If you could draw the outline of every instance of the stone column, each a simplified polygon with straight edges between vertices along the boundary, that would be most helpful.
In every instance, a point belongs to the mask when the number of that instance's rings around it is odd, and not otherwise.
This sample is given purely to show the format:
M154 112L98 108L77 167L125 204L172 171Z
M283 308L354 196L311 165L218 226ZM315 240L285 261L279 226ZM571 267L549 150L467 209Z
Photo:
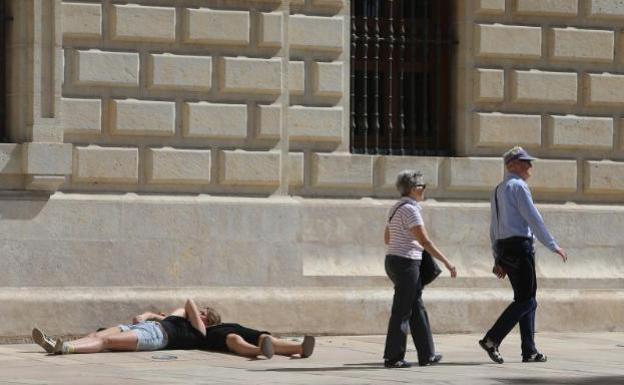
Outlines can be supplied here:
M62 62L61 27L61 0L12 0L8 2L9 14L12 18L7 39L8 55L11 59L8 65L8 120L11 139L17 143L21 143L21 160L26 189L54 191L65 181L66 175L71 174L72 145L63 143L63 131L59 112L61 96Z

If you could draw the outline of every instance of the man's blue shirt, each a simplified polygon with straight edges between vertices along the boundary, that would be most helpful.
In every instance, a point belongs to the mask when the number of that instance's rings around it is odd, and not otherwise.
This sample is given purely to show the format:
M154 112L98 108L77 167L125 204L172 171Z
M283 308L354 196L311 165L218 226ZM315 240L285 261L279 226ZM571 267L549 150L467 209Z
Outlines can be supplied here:
M531 193L527 184L524 180L517 175L512 173L506 173L503 181L497 187L492 194L491 201L491 215L490 236L493 250L495 250L494 245L496 240L519 236L532 238L534 236L551 251L555 252L558 247L557 243L548 231L540 214L533 202ZM498 198L498 219L497 215L495 198L494 193ZM493 256L496 258L495 251Z

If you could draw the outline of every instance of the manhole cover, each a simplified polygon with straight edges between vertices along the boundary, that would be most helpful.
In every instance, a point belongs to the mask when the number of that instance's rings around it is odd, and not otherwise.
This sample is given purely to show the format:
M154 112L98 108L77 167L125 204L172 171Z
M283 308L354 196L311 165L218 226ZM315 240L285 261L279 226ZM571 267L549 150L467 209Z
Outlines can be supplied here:
M152 356L152 359L157 360L161 360L165 361L169 360L173 360L177 359L177 356L169 354L156 354Z

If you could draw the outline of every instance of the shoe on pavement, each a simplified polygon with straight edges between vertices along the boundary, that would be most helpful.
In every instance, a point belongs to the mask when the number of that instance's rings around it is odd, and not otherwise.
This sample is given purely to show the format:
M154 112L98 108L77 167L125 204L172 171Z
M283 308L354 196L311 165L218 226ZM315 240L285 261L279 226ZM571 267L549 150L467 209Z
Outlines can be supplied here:
M523 356L522 361L523 362L547 362L547 356L539 352L529 356Z
M39 329L33 327L32 334L33 341L43 348L47 353L54 353L54 347L56 343L53 339L48 336Z
M424 362L419 362L419 366L428 366L437 364L441 361L443 357L442 354L436 353L430 357L428 361Z
M384 367L389 368L410 368L411 366L412 365L408 362L404 360L400 360L392 362L387 360L385 361L384 362Z
M301 357L303 358L307 358L311 356L314 350L315 344L315 337L313 336L305 336L302 343L302 352Z
M489 356L492 361L499 364L503 364L504 360L498 350L498 346L492 341L488 338L483 338L485 339L479 340L479 345L487 352Z

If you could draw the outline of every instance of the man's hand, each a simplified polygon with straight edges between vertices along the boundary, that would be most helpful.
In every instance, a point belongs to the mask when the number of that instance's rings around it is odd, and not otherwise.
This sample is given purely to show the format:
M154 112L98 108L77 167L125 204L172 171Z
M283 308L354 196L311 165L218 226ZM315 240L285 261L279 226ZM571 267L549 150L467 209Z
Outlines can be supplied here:
M456 278L457 274L456 267L453 265L449 263L447 263L446 266L447 270L450 272L451 278Z
M136 324L147 321L147 318L145 313L142 314L138 315L137 315L133 317L132 322L134 324Z
M495 264L492 271L499 279L501 279L505 278L506 274L506 273L503 267L497 264Z
M561 256L562 260L564 263L567 262L568 256L567 258L567 254L564 249L560 248L559 248L554 252Z

